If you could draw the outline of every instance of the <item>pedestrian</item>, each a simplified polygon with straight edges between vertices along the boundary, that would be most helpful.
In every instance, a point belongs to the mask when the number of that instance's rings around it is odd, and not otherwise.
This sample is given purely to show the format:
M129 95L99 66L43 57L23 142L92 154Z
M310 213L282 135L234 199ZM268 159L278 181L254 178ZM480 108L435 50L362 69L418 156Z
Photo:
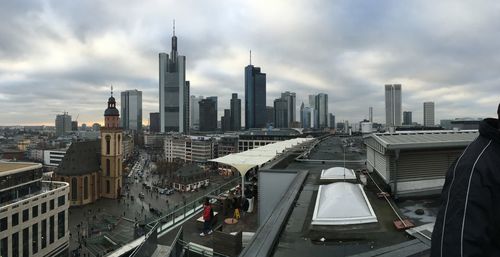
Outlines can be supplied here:
M500 209L498 205L500 199L500 104L497 109L498 119L489 118L481 121L479 127L479 136L471 143L467 147L460 156L452 165L447 172L444 185L441 194L441 207L438 213L432 235L431 252L431 257L465 256L500 256Z
M208 197L205 200L203 212L203 217L204 223L202 233L199 235L203 237L212 233L213 232L211 227L214 214L213 215L213 210Z

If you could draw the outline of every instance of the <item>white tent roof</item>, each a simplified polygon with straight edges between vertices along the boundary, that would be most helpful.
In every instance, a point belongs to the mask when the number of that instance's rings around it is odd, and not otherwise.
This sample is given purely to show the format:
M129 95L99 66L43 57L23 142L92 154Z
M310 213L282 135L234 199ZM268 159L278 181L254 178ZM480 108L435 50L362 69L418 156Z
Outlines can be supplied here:
M256 148L242 152L228 155L219 158L208 160L211 161L216 162L232 166L238 170L241 175L245 175L248 171L254 167L263 165L285 151L287 149L302 143L312 140L314 138L296 138L288 140L285 141L281 141Z
M347 182L338 182L326 185L321 185L319 189L312 220L312 225L344 225L370 223L377 222L377 218L365 193L361 185Z
M348 180L356 179L356 176L353 170L351 169L346 168L342 167L332 167L330 168L322 171L320 179L325 180L335 180L350 179Z

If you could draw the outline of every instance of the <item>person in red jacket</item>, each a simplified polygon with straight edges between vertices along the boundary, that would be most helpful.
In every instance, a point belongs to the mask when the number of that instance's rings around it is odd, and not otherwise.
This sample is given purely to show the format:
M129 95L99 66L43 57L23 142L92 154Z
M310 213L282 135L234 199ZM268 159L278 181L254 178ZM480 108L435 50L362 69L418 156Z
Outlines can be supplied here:
M204 224L202 232L200 235L202 237L212 233L213 232L211 228L213 216L214 216L213 213L212 207L209 201L209 200L208 196L205 200L203 212L203 216Z

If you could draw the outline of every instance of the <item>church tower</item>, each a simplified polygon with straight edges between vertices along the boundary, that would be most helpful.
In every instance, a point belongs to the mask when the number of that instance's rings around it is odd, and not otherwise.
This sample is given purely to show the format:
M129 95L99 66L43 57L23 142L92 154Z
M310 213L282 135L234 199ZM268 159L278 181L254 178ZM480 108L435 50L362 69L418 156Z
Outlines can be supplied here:
M101 186L100 191L102 197L115 199L119 197L121 192L122 184L122 130L120 126L119 116L119 112L116 107L116 103L111 87L111 95L108 101L108 107L104 113L104 127L101 127L100 131L101 139L101 180L100 178Z

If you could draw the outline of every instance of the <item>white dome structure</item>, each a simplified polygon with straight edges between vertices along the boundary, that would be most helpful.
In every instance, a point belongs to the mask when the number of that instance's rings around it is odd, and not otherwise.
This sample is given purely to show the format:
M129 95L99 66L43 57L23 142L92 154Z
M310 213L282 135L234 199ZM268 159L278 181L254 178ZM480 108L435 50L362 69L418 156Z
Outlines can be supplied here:
M361 185L347 182L338 182L326 185L320 185L317 197L311 225L349 225L356 224L373 223L378 221L369 201Z
M323 180L356 180L356 176L353 170L351 169L346 168L342 167L334 167L324 170L322 170L320 179Z

